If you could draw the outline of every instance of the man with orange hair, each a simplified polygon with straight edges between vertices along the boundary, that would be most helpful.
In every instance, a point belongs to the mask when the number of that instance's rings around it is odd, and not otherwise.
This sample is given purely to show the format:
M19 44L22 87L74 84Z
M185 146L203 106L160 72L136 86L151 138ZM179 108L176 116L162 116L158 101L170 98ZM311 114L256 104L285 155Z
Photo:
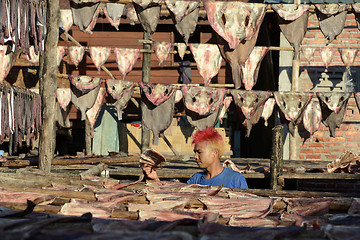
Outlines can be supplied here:
M213 127L209 127L203 130L197 132L193 136L193 143L194 147L195 159L199 167L206 170L193 174L187 182L189 184L194 184L218 186L230 187L239 188L248 188L245 178L242 174L231 169L223 167L220 162L220 158L222 155L224 150L222 137ZM151 179L160 181L155 170L154 170L149 167L144 166L143 169L146 175Z

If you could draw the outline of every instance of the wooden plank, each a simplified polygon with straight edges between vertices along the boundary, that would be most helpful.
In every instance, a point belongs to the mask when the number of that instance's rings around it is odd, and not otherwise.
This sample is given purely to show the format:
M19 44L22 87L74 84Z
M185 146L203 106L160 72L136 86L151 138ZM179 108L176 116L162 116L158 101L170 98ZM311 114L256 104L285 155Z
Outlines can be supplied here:
M139 161L139 156L129 156L127 157L99 157L69 158L57 157L52 161L52 165L66 165L89 164L93 164L104 163L108 164L125 163L135 163ZM288 168L304 167L305 168L326 168L326 165L332 161L302 160L284 160L284 166ZM232 161L237 165L245 166L249 164L250 166L255 168L261 166L270 166L270 159L246 158L231 158ZM0 163L0 167L21 167L33 165L37 165L37 159L30 159L32 160L24 159L20 160L16 159L14 160L10 158L7 162ZM168 162L173 161L181 161L183 165L189 162L187 161L182 161L184 159L184 156L173 156L167 155L166 157ZM224 158L220 160L223 161L228 158ZM73 113L77 115L77 112Z
M360 197L360 193L356 192L351 193L329 192L304 191L290 190L283 190L261 189L243 189L229 188L230 190L228 191L247 193L255 194L255 195L267 197L287 197L291 198L295 197L320 198L347 198ZM123 188L124 190L141 191L145 189L145 182L140 182L140 183Z
M55 176L51 176L43 175L45 176L37 175L30 175L32 174L23 175L16 173L0 173L0 186L6 187L7 186L30 187L42 187L46 186L50 187L53 183L64 185L71 185L80 186L87 185L103 187L106 179L101 180L97 181L87 180L81 180L78 175L72 176L64 174L63 177Z
M88 164L96 164L103 163L107 164L126 163L138 163L139 161L139 156L130 156L126 157L105 157L83 158L61 158L57 157L51 161L51 165L67 165ZM31 161L29 160L9 160L5 162L0 163L1 168L2 167L21 167L33 165L37 165L38 163L37 159L32 159Z
M39 193L43 194L56 196L66 198L76 198L95 201L96 199L95 194L92 192L81 192L70 190L52 190L39 188L10 186L6 186L2 185L1 187L8 190L13 191L22 192L26 192Z
M189 178L194 174L201 171L201 169L195 167L190 169L178 169L174 170L173 168L168 168L164 167L163 169L157 171L158 175L160 179L170 179L183 178L187 179ZM141 175L142 174L142 170L138 167L131 166L127 167L123 166L112 166L112 167L113 168L109 169L110 175L111 176L115 177L116 176L126 176L137 177ZM243 174L245 178L265 178L265 175L262 173L246 173L248 174Z
M338 173L285 173L281 176L279 176L279 178L284 179L310 179L314 180L319 179L328 179L351 180L359 180L360 178L360 174L356 174Z
M30 161L28 160L9 160L5 162L1 162L0 165L2 167L21 167L30 166ZM38 164L38 161L37 162Z
M351 193L329 192L323 192L307 191L287 190L283 190L261 189L233 189L234 192L240 192L256 194L256 195L260 196L269 197L267 196L278 197L297 197L302 198L300 197L315 198L329 198L334 197L341 198L350 197L348 198L355 197L359 197L360 193Z
M61 206L45 205L36 205L33 211L40 212L53 213L55 214L60 212ZM0 202L0 206L16 210L24 210L27 208L27 204L25 203L14 203L4 202Z

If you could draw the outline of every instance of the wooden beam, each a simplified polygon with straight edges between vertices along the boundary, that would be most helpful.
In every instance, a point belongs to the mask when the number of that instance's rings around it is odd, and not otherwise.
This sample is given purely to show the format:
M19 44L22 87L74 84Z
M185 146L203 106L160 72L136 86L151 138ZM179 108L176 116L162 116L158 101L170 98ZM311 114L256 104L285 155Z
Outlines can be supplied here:
M50 173L51 167L51 162L54 156L56 141L56 100L57 78L57 49L59 34L59 0L50 0L46 1L47 7L47 18L46 31L47 31L44 51L42 57L40 68L40 91L42 102L42 126L40 130L39 149L39 168L45 172Z

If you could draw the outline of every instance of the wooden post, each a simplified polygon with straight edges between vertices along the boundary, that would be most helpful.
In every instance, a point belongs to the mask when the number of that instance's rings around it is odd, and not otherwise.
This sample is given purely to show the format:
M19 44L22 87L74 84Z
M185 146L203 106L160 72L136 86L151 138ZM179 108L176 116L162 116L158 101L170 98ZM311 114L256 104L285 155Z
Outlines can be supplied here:
M290 135L289 144L289 159L292 160L297 160L299 159L298 152L299 139L298 128L299 127L295 126L293 135ZM292 83L291 90L293 91L297 91L298 89L299 66L299 55L298 55L296 56L295 56L293 61L292 62Z
M87 155L91 155L92 153L92 143L91 128L89 120L88 120L86 116L85 123L85 154Z
M281 125L276 125L272 130L272 141L273 145L272 146L272 155L270 161L270 185L273 190L278 190L282 188L280 187L283 187L278 185L278 176L282 174L283 164L283 141L284 127Z
M42 126L40 131L39 148L39 168L45 172L50 173L51 166L51 162L54 156L56 140L56 100L57 78L57 49L59 34L59 0L46 0L47 8L47 19L46 30L47 32L44 50L40 64L40 93L42 101Z
M143 53L142 73L142 81L145 82L150 82L151 61L151 53ZM147 149L149 148L150 142L150 130L145 129L143 122L142 123L142 128L141 147L141 152L143 152ZM144 40L151 40L151 34L144 31ZM143 48L148 50L151 49L151 44L147 43L143 43Z
M9 150L8 149L9 156L11 156L13 155L13 137L14 139L13 134L10 134L9 137L9 148L8 146Z
M299 140L298 127L296 126L295 125L293 135L294 136L290 135L289 144L289 159L292 160L299 160L298 151ZM299 55L295 56L292 63L292 91L296 91L298 90L298 86L299 68ZM294 4L299 5L301 4L301 0L294 0Z

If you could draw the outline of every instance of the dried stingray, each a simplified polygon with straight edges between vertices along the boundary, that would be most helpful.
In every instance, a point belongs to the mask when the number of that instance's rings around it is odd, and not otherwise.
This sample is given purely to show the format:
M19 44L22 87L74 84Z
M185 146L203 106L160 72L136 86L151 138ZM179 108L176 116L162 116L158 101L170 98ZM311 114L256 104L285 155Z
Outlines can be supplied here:
M242 68L253 50L256 43L259 32L260 26L264 18L266 5L262 4L250 4L238 2L236 3L231 3L211 2L207 1L205 5L208 13L210 16L212 26L217 33L218 42L219 42L218 46L222 56L230 65L232 70L232 76L235 87L237 89L241 87L241 76ZM223 21L224 17L226 20L225 24ZM240 13L245 12L244 15Z
M221 108L219 108L212 113L208 115L201 115L195 112L185 109L185 114L186 112L187 119L190 124L195 127L199 130L203 130L208 127L213 126L217 123L221 110Z
M324 35L328 40L327 44L331 43L342 31L344 27L346 19L347 13L347 5L345 4L315 4L316 8L316 14L319 21L320 28L322 32Z
M294 55L294 59L296 59L298 55L300 50L300 46L302 41L305 36L307 29L308 18L308 14L307 10L309 7L309 5L303 5L299 6L294 4L275 4L271 6L277 13L277 18L279 26L282 32L291 45L294 47L295 51Z
M232 78L236 89L239 89L241 86L241 80L242 66L244 66L246 61L250 55L254 48L258 37L259 31L259 27L250 40L243 40L236 49L231 49L226 41L217 35L219 40L219 42L218 47L222 56L225 60L227 62L230 64L232 71Z
M266 10L266 4L250 3L239 2L231 1L204 1L206 11L208 20L213 29L225 40L228 42L230 48L236 49L241 41L246 40L250 40L254 34L260 26L263 20Z
M75 107L81 111L81 120L85 120L86 118L86 111L91 108L92 108L97 98L100 88L101 85L98 85L97 87L90 91L86 93L82 93L82 92L72 85L71 86L71 91L72 89L71 96L71 100Z
M309 65L312 60L314 56L314 54L317 49L316 47L303 47L302 49L301 47L302 54L303 52L303 56L308 62Z
M313 93L311 92L274 92L274 96L277 104L281 111L280 115L282 122L287 123L290 132L293 136L295 126L299 124L302 120L303 114L305 109L309 103L312 97Z
M71 127L70 123L69 116L71 105L72 104L67 105L65 109L65 111L62 107L61 108L59 103L57 103L57 121L60 126L64 128L69 128Z
M188 41L191 35L195 32L198 20L198 19L200 8L197 8L183 18L181 21L175 24L175 27L180 34L183 38L186 43L188 43Z
M69 78L73 86L74 86L79 90L84 93L86 93L92 90L98 86L101 85L101 78L97 77L93 77L84 75L80 76L76 75L70 75Z
M303 121L304 128L310 133L312 139L313 134L320 128L320 124L322 119L321 111L321 107L319 101L315 100L313 100L313 101L309 103L304 112Z
M242 81L246 90L252 90L253 86L256 84L258 75L262 60L265 56L269 49L269 47L254 47L254 48L250 55L246 61L244 66L241 66L242 72Z
M141 89L142 87L141 100L142 121L146 129L152 130L153 134L153 145L158 145L159 143L160 134L164 132L170 125L172 121L175 103L175 87L171 86L172 90L168 90L170 86L160 84L156 84L140 83ZM156 86L164 86L162 88Z
M354 3L353 5L352 3L353 10L354 8L354 13L357 24L358 29L360 29L360 3Z
M256 91L236 90L232 90L231 93L234 99L236 106L241 110L238 113L243 126L247 129L245 137L249 137L252 126L256 124L259 120L262 114L266 100L270 97L270 91L264 92L266 91Z
M190 86L183 85L182 89L184 97L185 111L188 120L191 125L195 126L198 130L202 130L210 126L214 126L217 121L222 109L221 107L223 104L226 91L225 89L217 88Z
M186 43L188 43L188 38L192 35L196 28L198 20L199 10L200 1L185 1L169 0L165 0L166 5L169 10L174 23L177 30L183 38Z
M357 106L360 112L360 92L357 92L355 93L354 94Z
M104 9L104 13L110 24L116 28L116 30L119 30L118 27L120 25L121 17L123 13L125 6L125 4L115 3L106 3Z
M150 36L155 32L160 18L161 6L160 4L156 3L156 0L151 3L143 6L138 4L138 3L143 1L134 1L134 7L138 16L138 18L145 32L147 32Z
M73 16L73 20L74 24L78 26L80 30L91 34L94 27L96 23L100 9L100 2L95 3L80 1L70 1L70 4Z
M118 120L122 120L123 109L124 110L126 108L129 101L133 94L134 90L135 83L127 81L121 80L106 79L107 86L107 90L108 92L112 97L115 101L114 104L115 108L117 111Z
M347 107L348 101L352 93L344 92L317 92L317 96L320 102L321 108L322 118L322 122L329 128L331 137L335 137L335 129L340 127L345 115Z

